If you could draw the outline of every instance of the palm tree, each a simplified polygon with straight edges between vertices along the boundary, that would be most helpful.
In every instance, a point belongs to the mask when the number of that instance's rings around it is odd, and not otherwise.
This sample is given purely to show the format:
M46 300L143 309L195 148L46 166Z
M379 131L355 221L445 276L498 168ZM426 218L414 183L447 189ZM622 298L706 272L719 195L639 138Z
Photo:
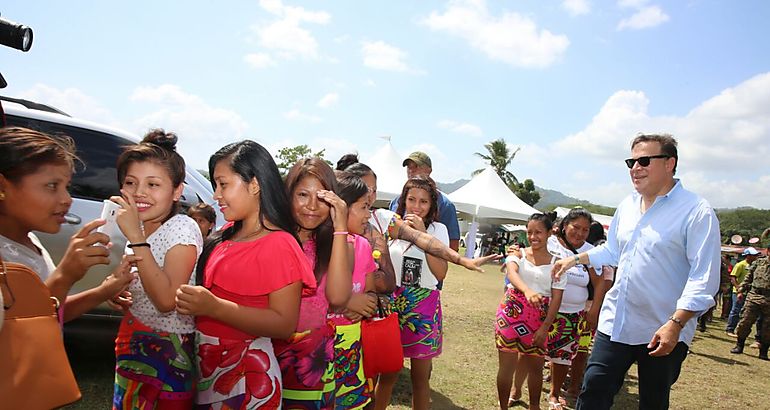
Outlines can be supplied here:
M520 184L514 174L506 169L511 163L515 156L519 151L521 147L517 147L512 153L504 139L500 138L484 145L488 153L488 155L477 152L473 154L487 161L508 187L515 187ZM471 174L474 176L481 173L484 169L478 169Z

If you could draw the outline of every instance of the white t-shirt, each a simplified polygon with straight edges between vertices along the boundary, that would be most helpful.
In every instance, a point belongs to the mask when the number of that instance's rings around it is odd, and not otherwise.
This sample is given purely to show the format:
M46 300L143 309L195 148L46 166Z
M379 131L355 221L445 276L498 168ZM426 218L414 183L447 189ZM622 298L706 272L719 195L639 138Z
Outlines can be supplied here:
M377 231L385 237L386 241L393 239L389 237L388 229L389 225L399 216L395 213L387 209L373 209L371 213L369 221L370 225Z
M27 235L34 245L38 248L38 253L28 247L1 235L0 236L0 254L5 261L25 265L38 274L38 275L43 282L48 278L55 268L55 266L50 255L40 242L36 235L31 232Z
M438 280L430 270L424 251L412 243L404 240L397 239L390 242L389 251L396 276L396 282L397 286L416 286L433 290L437 289ZM449 242L447 227L439 222L434 222L426 228L426 232L434 237L444 244L448 246Z
M587 287L590 280L589 272L582 263L571 268L564 274L568 279L567 284L562 299L561 306L559 310L560 313L576 313L584 310L588 296L588 291ZM561 258L573 258L575 254L568 248L562 245L555 236L550 236L547 244L549 252ZM585 241L582 246L576 249L580 253L586 252L594 246ZM601 270L596 271L601 275Z
M524 250L522 250L522 258L520 259L514 255L508 255L505 261L515 263L518 267L518 274L526 285L533 291L547 297L551 297L551 289L564 289L567 284L567 276L563 274L558 282L553 282L551 276L551 271L556 258L552 258L549 264L536 266L523 255Z
M163 268L166 254L170 249L177 245L195 245L199 257L202 250L202 237L200 229L193 219L185 215L175 215L163 224L147 238L153 256L159 267ZM159 312L144 290L141 280L137 278L130 283L128 290L132 293L133 303L129 311L145 325L157 331L162 331L174 333L192 333L195 329L193 317L179 314L174 310L164 313ZM194 284L195 277L193 268L188 284Z

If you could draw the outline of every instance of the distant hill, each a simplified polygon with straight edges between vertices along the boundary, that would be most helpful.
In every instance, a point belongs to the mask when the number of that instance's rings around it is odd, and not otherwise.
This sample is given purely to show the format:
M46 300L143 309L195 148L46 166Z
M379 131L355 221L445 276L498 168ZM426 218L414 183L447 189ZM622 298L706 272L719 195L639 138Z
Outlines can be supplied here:
M537 191L539 192L541 196L540 201L536 203L534 207L540 210L559 206L570 205L588 205L592 204L588 201L568 196L558 191L544 188L536 186Z
M438 189L447 194L451 193L455 191L469 182L471 180L465 179L461 179L451 183L446 183L436 182Z
M565 195L558 191L535 186L541 197L540 201L533 206L540 210L551 208L558 206L582 204L590 205L590 202ZM437 185L440 190L448 194L455 191L469 182L469 179L461 179L451 183L443 183L437 182Z

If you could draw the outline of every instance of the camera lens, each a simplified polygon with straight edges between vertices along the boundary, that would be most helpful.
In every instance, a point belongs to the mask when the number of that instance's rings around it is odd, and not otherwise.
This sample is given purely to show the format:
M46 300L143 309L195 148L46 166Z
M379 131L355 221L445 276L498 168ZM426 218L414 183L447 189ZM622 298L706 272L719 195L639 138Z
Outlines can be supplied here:
M0 44L26 52L31 48L33 40L33 33L31 28L5 19L0 18Z

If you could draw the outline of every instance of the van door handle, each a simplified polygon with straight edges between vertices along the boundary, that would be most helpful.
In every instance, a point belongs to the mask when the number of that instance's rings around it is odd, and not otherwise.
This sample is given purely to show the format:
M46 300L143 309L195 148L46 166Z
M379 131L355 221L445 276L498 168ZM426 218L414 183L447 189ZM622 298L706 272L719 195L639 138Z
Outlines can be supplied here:
M75 214L71 213L67 213L64 217L66 223L73 225L77 225L81 224L82 220L80 217Z

